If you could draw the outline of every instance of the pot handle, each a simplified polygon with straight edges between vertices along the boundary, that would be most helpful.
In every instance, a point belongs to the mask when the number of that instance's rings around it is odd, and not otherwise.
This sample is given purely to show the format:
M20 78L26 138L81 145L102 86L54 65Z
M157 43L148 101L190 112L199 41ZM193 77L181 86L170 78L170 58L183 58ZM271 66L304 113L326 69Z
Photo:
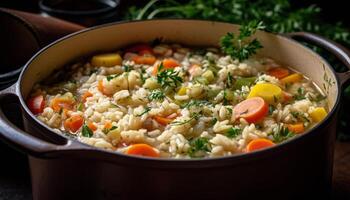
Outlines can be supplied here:
M32 156L39 157L51 157L60 151L65 150L79 150L88 149L85 146L76 142L68 140L66 144L62 145L53 144L35 137L27 133L19 128L10 121L5 115L3 111L3 106L10 102L18 101L18 97L16 93L16 83L8 88L0 92L0 139L17 149Z
M293 32L291 33L287 33L283 35L285 36L294 39L303 41L308 42L329 51L331 53L339 59L348 69L348 71L340 73L339 72L335 73L338 75L340 82L341 85L343 86L349 82L350 80L350 51L346 48L340 44L328 39L313 33L303 32Z

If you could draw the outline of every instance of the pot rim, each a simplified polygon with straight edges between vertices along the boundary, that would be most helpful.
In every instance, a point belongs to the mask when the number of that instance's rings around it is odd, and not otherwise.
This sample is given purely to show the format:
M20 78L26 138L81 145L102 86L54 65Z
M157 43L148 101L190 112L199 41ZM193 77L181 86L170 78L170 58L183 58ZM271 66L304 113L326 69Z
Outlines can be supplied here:
M134 23L140 23L162 21L173 21L202 22L233 25L240 26L237 24L210 20L190 19L179 19L167 18L165 19L153 19L145 20L123 21L115 22L94 26L65 36L49 44L36 53L24 66L17 82L16 83L16 93L25 112L33 120L41 126L51 132L53 132L66 139L67 141L76 142L92 151L110 154L107 156L115 156L134 161L156 162L191 164L208 164L219 165L218 161L224 162L232 160L237 161L242 159L246 160L259 158L263 158L268 155L276 152L284 148L287 148L288 144L296 143L306 138L311 137L317 133L317 131L328 124L337 111L339 105L341 93L341 83L335 71L325 59L311 49L292 39L281 35L263 31L261 31L292 43L300 48L303 48L326 64L336 78L337 88L337 96L333 107L322 122L316 125L301 135L298 135L291 139L277 144L272 147L248 153L239 153L227 156L193 159L188 159L180 158L182 159L166 158L155 158L139 156L134 156L95 147L81 142L75 139L73 139L63 134L58 133L35 117L28 108L21 92L21 85L23 77L33 61L34 60L48 49L63 41L75 36L94 30L116 25Z

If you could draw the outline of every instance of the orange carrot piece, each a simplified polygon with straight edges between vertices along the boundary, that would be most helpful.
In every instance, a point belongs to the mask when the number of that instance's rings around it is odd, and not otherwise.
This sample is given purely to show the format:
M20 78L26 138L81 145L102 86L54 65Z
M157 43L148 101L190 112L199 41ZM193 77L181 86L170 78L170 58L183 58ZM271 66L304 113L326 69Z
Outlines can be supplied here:
M51 104L50 105L53 110L57 112L58 112L62 109L72 110L74 107L75 102L74 99L66 98L55 98L51 100Z
M298 123L296 124L288 124L287 126L288 130L295 133L296 134L303 133L305 129L303 123Z
M130 52L137 53L141 55L142 55L147 52L147 54L153 54L153 50L151 46L147 44L142 44L143 43L139 44L136 44L127 48L125 51L126 52Z
M174 120L174 118L170 118L159 116L157 116L157 115L152 117L160 124L164 126L168 125L170 123Z
M281 79L289 75L289 70L285 68L281 67L275 67L277 68L272 68L269 70L267 72L268 75L273 76L279 79Z
M132 155L137 155L151 157L158 157L160 156L158 151L153 148L152 146L145 144L132 144L134 145L130 145L127 150L126 153Z
M112 128L112 123L109 121L107 121L104 126L104 129L108 130Z
M99 80L98 82L98 86L97 87L100 92L104 94L104 91L103 80Z
M72 132L74 132L78 131L81 126L83 125L84 121L83 117L79 115L74 115L70 117L71 118L66 119L64 123L64 127L68 130Z
M168 58L166 59L165 59L161 62L163 66L163 69L172 69L180 65L181 64L177 63L179 62L173 59ZM158 69L160 65L160 64L157 65L153 67L152 75L155 76L156 76L159 70Z
M254 97L245 100L236 105L233 109L234 114L235 112L236 117L243 118L248 122L250 123L254 123L259 121L265 117L267 115L268 111L268 105L264 100L263 98L259 97Z
M284 91L282 91L282 98L284 102L288 102L288 101L292 100L293 96L289 93Z
M97 130L97 126L92 122L90 122L86 125L93 131L96 131Z
M144 55L140 56L136 56L131 59L137 64L141 64L152 65L156 62L156 58L153 56L147 55Z
M85 102L87 98L92 96L94 95L90 92L89 91L85 92L82 96L82 101Z
M274 145L275 145L272 141L267 139L261 138L257 139L255 139L249 142L246 148L246 151L249 152L250 152L266 148L270 147Z

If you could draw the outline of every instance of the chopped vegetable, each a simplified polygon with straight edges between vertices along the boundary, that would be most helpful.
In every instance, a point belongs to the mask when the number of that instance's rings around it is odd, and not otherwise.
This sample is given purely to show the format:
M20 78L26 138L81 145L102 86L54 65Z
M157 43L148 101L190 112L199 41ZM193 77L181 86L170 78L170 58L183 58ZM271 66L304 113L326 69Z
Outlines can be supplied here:
M185 95L187 91L187 87L182 87L178 90L177 94L180 95Z
M289 75L289 70L285 68L281 67L275 67L277 68L272 68L269 70L267 72L268 75L276 77L277 79L281 79L284 78Z
M176 60L172 59L164 59L159 65L155 65L153 69L152 74L154 76L156 76L160 71L168 69L172 69L178 66L179 66L179 64Z
M188 152L188 153L190 156L191 157L203 157L206 152L210 152L210 147L208 138L200 137L195 139L194 139L190 141L190 148Z
M281 88L273 84L269 83L261 83L259 84L255 84L257 85L253 86L247 98L258 97L260 97L270 104L276 104L280 100L282 96L282 92Z
M300 87L299 89L298 87L297 94L292 97L296 100L301 100L307 98L305 96L305 92L304 88Z
M314 109L310 114L311 117L314 122L319 122L323 120L327 115L327 110L326 112L325 108L321 107L318 107Z
M241 134L242 133L242 129L236 128L232 128L228 129L228 131L226 132L226 136L230 138L234 138Z
M163 91L159 90L152 90L149 96L148 97L149 100L163 100L165 97L165 95Z
M83 124L84 122L84 118L82 116L78 115L74 115L70 117L64 121L64 127L68 130L74 133L75 132L77 132Z
M158 151L151 146L146 144L132 144L134 145L130 145L127 150L126 153L132 155L136 155L150 157L158 157L160 156Z
M91 64L95 67L99 67L101 66L106 67L110 67L123 64L122 63L122 59L121 56L117 53L110 53L106 54L101 54L93 56L91 60Z
M97 126L92 122L90 122L86 125L93 131L96 131L97 130Z
M92 137L93 135L93 131L85 124L84 126L83 124L82 131L82 136L87 137Z
M288 130L296 134L303 133L305 129L304 128L304 124L302 123L299 123L295 124L288 124L287 126Z
M215 77L213 72L210 70L206 70L202 75L202 77L206 79L208 82L209 83L213 81L214 81Z
M55 97L57 98L53 98L50 103L51 108L56 112L60 112L63 109L72 110L74 108L75 100L73 98L65 97Z
M159 69L158 67L157 81L163 88L168 88L166 87L174 88L180 85L183 81L183 80L179 75L179 71L175 71L172 69L167 69L163 71L161 71L163 67L162 66L164 65L160 64Z
M281 79L280 81L285 84L292 83L300 82L301 81L303 77L302 75L298 73L293 73L295 74L292 74L288 76Z
M295 133L291 132L288 128L285 127L280 125L274 134L273 133L273 138L274 142L279 143L283 141L287 140L287 139L292 137L295 136Z
M234 113L237 118L244 118L247 122L252 123L253 123L257 122L261 120L267 115L268 111L268 104L260 97L252 97L241 102L234 107L233 110Z
M85 102L88 97L92 97L94 95L90 92L89 91L85 92L82 96L82 101Z
M45 103L44 96L42 95L38 95L33 97L32 97L27 100L27 104L29 109L30 109L32 113L36 115L42 113L45 107Z
M293 97L290 93L283 91L282 92L282 98L283 102L288 102L292 100L293 98Z
M134 45L126 49L125 52L129 52L136 53L142 55L148 54L152 55L153 54L153 50L151 46L147 44L137 44L135 45Z
M275 144L270 140L262 138L258 138L260 139L255 139L249 142L246 148L246 151L249 152L250 152L263 149L266 148L274 146Z
M250 37L258 30L264 29L265 27L262 22L251 21L251 22L244 26L241 26L239 30L240 32L238 36L236 37L233 33L229 33L221 38L220 43L223 52L229 55L234 59L238 59L240 61L247 59L252 55L256 53L258 49L262 48L262 46L258 40L256 39L250 40Z
M137 64L153 65L156 62L156 58L154 56L148 55L143 55L139 56L136 56L131 59Z
M152 117L160 124L164 126L168 125L170 123L175 119L173 118L164 117L160 116L157 115Z
M233 85L233 89L238 90L242 90L240 89L244 86L249 86L253 85L254 81L255 83L256 77L247 77L245 78L237 78L234 84Z

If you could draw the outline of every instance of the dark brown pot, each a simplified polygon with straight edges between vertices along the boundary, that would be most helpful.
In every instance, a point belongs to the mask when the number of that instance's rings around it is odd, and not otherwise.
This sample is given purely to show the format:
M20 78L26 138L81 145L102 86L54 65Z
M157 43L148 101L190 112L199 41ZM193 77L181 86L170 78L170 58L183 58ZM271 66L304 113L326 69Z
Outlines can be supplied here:
M55 70L75 59L95 52L116 49L137 42L149 42L156 38L161 37L168 41L197 46L217 46L219 38L227 32L237 31L239 26L226 23L192 20L153 20L147 21L130 22L105 25L89 29L70 35L51 44L35 55L26 65L17 83L1 93L1 105L18 98L22 106L26 131L18 129L0 111L0 135L1 139L29 155L34 199L166 199L252 199L253 197L275 199L290 199L310 197L329 197L331 188L332 166L336 124L339 105L341 88L350 78L350 73L336 73L326 61L309 49L286 37L260 31L255 35L262 43L264 47L259 53L272 58L303 73L321 86L327 96L330 112L324 121L307 132L289 141L276 145L275 147L247 154L240 154L226 157L192 160L157 159L131 156L95 148L54 132L51 128L41 122L30 112L25 103L26 98L34 84L46 77ZM328 49L350 68L350 59L347 50L332 42L310 33L296 33L288 36L302 39Z

